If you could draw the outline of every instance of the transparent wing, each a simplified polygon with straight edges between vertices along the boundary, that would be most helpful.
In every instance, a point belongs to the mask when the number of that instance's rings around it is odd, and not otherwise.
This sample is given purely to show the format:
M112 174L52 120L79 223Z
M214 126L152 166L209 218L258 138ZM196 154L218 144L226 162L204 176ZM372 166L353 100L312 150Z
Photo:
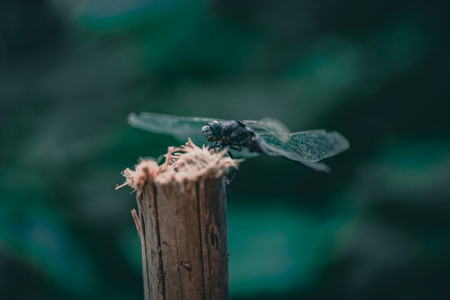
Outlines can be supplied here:
M328 157L333 156L350 148L348 140L336 131L329 131L321 129L294 133L289 134L287 141L284 141L269 131L262 131L258 132L257 139L259 145L263 152L272 156L282 156L295 161L304 162L316 162Z
M258 121L248 120L243 121L244 125L245 124L257 134L262 133L269 132L282 141L285 142L289 141L290 130L279 120L267 117Z
M155 133L161 134L172 135L175 139L181 143L186 143L189 137L197 146L199 146L211 144L206 139L201 130L205 124L214 120L224 123L227 120L212 118L190 117L183 117L145 112L141 112L139 113L131 113L128 117L128 122L131 126ZM259 153L250 153L246 148L241 151L237 151L231 150L232 155L237 158L244 157L248 158L257 156Z
M198 146L209 144L208 143L202 132L201 128L208 122L216 120L222 123L224 120L213 119L209 118L189 117L182 117L160 114L144 112L132 113L128 116L128 122L131 126L155 133L171 135L181 143L186 143L189 137Z
M308 168L318 172L329 173L327 174L331 173L332 169L327 165L321 162L309 162L301 161L303 162L298 161L294 161L297 163L301 165L306 167L308 170Z

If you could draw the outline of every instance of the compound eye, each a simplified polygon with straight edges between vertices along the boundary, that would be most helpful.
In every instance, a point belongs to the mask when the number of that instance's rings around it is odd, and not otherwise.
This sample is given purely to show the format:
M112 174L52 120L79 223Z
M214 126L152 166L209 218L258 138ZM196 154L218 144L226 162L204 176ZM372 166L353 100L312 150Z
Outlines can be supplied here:
M211 127L212 133L215 137L219 138L221 134L222 128L221 124L217 121L213 121L209 123L210 127Z
M209 142L217 141L219 139L221 132L221 126L219 122L217 121L213 121L206 124L202 127L202 131L204 135Z

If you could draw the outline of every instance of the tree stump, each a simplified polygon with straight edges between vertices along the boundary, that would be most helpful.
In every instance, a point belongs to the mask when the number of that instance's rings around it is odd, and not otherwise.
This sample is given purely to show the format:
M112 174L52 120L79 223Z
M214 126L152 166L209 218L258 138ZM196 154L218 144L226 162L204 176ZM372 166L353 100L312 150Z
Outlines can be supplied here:
M225 176L229 168L237 168L237 161L225 156L226 151L218 152L198 148L190 141L181 148L169 148L165 163L160 166L153 160L142 160L136 167L135 171L125 170L126 184L136 189L138 213L133 209L132 213L141 242L145 299L221 299L229 299L228 270L228 253Z

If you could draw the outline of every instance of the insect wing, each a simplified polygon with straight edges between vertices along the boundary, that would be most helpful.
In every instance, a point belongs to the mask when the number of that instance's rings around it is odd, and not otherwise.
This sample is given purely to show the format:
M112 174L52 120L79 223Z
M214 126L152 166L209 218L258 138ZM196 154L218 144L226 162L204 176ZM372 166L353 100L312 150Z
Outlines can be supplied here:
M286 125L280 121L279 120L268 117L264 118L264 119L260 120L260 124L264 125L266 128L281 140L285 142L287 142L289 138L290 132L290 131Z
M182 117L152 113L142 112L140 113L133 113L128 116L128 123L134 127L155 133L171 135L181 143L185 143L190 138L197 145L206 145L208 143L202 132L201 128L208 122L216 120L222 123L225 121L216 119L193 117Z
M316 162L325 158L333 156L348 149L349 147L349 143L346 138L337 132L333 131L329 131L321 129L294 133L291 133L287 142L283 141L273 134L267 131L258 133L257 140L260 147L263 151L265 153L272 156L282 156L295 161L306 162Z
M307 169L311 169L318 172L329 173L327 174L331 173L332 169L327 165L325 163L319 162L312 162L298 161L294 161L297 163L307 168Z
M245 124L255 133L265 135L263 134L269 133L273 135L281 141L286 142L289 140L290 130L279 120L267 117L259 121L247 120L242 122Z

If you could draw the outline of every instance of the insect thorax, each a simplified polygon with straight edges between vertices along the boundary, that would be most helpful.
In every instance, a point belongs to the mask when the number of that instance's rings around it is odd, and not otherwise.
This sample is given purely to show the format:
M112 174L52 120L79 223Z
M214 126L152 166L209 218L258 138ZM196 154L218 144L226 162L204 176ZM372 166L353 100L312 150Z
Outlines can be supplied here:
M254 133L245 126L246 125L239 121L230 121L223 124L223 131L222 140L224 144L231 145L237 145L245 147L248 147L251 143Z

